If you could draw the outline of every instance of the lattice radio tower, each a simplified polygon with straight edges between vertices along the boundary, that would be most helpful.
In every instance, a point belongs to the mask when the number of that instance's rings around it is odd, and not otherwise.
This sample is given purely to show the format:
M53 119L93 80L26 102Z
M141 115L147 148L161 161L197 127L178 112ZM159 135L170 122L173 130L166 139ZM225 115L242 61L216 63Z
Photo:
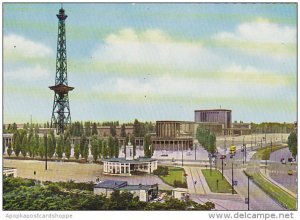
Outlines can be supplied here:
M65 21L67 17L64 10L62 6L57 15L58 21L58 30L57 49L56 64L56 68L55 85L48 87L54 91L54 98L52 114L51 121L51 128L55 128L58 134L63 134L65 129L67 125L71 123L71 119L70 108L69 103L68 92L73 90L74 87L68 87L67 73L67 65L66 42L66 38Z

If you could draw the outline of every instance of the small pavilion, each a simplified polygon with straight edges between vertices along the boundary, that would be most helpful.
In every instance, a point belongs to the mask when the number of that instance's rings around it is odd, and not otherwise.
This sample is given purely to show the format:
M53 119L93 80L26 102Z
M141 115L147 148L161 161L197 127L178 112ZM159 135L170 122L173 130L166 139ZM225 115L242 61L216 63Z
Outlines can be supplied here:
M117 175L122 175L131 176L133 171L134 172L144 172L148 174L152 173L153 171L157 169L157 160L152 158L148 158L144 157L134 158L133 153L133 146L130 141L126 147L125 154L125 158L116 158L102 159L103 165L103 172L104 174Z

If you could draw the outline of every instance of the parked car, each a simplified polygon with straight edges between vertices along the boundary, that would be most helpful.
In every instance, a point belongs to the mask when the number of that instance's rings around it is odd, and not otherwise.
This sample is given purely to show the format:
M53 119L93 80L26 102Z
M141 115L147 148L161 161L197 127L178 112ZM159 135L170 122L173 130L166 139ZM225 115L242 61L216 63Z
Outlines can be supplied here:
M222 155L221 154L220 159L225 159L226 157L226 155Z
M286 164L286 163L285 159L282 159L281 162L282 164Z
M289 159L288 157L288 162L293 162L293 158L291 156Z

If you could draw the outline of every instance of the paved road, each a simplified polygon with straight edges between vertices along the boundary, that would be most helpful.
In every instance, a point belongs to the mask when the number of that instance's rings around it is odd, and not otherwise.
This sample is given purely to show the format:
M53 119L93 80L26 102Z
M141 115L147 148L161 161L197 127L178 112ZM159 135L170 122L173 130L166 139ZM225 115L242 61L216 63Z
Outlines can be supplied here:
M277 203L265 193L257 186L251 181L250 182L250 210L269 211L276 211L285 210L282 206ZM242 197L247 198L248 180L248 179L241 169L234 169L234 180L238 180L238 184L235 188L235 189ZM231 171L229 168L228 170L224 170L224 174L227 176L231 183Z
M269 173L271 178L288 189L295 193L297 193L297 165L292 165L286 161L290 156L291 158L291 154L288 148L284 148L279 150L272 153L271 152L270 159L271 161L275 161L279 163L274 163L270 164L268 168L269 168L270 172ZM288 164L281 164L280 162L281 158L284 158L287 163ZM288 175L288 170L293 170L293 175Z
M204 203L208 201L213 202L215 205L215 209L221 211L230 210L228 211L243 210L247 210L247 206L245 205L243 200L237 195L231 196L211 195L195 195L195 194L190 197L193 201L195 201L199 203Z

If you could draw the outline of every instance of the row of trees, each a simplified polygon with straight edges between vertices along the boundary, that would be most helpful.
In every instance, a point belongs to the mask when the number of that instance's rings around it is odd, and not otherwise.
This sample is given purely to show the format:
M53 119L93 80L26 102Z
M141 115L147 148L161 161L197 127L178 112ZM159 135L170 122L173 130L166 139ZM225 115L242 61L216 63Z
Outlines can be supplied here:
M24 157L28 156L32 158L38 156L43 159L45 157L46 149L47 147L47 157L51 159L54 156L59 159L63 158L63 153L67 159L70 159L71 153L71 148L70 133L65 131L65 135L60 135L58 139L54 135L52 130L49 135L44 135L41 139L37 133L29 132L23 129L19 129L14 132L12 144L8 146L7 153L11 157L13 151L18 158L20 154ZM74 150L74 155L75 159L83 158L87 161L89 154L89 149L94 161L96 161L101 158L117 158L119 155L120 145L118 140L116 137L110 136L106 139L100 138L96 135L92 135L90 143L91 147L89 147L89 143L88 139L84 134L79 139L75 141ZM144 144L144 153L146 157L151 157L153 154L153 149L151 152L151 136L146 134ZM128 145L129 137L133 147L134 155L136 155L135 137L131 135L126 137L125 142L125 146Z
M122 192L117 190L112 193L110 198L108 198L104 195L94 195L92 191L88 190L81 190L91 188L91 183L71 184L51 183L52 182L44 183L44 186L40 186L35 180L29 180L18 178L7 177L3 176L3 209L7 211L10 210L76 210L192 210L210 210L214 208L214 204L210 202L202 204L198 204L195 202L190 200L186 201L182 201L172 198L167 199L165 202L148 203L139 201L138 197L134 197L134 195L126 191ZM88 185L84 188L84 184ZM69 187L74 187L73 189Z
M289 149L293 156L294 158L297 154L297 133L293 131L294 132L291 132L288 138L288 145Z
M296 126L292 123L284 123L268 122L264 122L262 123L257 124L255 123L251 123L251 129L252 133L290 133L294 130L294 126Z
M63 158L63 152L68 159L71 154L71 145L69 132L64 135L60 135L59 138L55 138L53 131L48 135L45 134L41 139L39 135L35 132L30 131L28 134L27 130L19 129L14 132L13 136L12 145L10 143L7 150L7 153L10 157L13 151L18 158L20 154L24 157L28 156L32 158L39 156L40 158L44 158L46 153L46 147L47 149L47 157L51 159L55 154L59 158Z
M210 153L212 154L216 152L216 138L215 134L210 132L209 130L204 128L203 126L199 125L196 132L196 137L198 141L204 148L206 150Z

